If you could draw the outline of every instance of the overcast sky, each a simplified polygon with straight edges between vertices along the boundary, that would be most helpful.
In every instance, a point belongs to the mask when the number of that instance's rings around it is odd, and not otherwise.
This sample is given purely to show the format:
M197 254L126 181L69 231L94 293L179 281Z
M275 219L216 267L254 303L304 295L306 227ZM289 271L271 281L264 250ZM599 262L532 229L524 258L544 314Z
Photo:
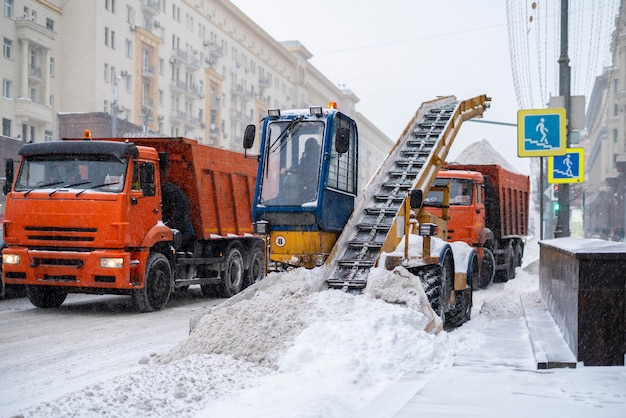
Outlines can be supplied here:
M485 114L484 120L516 124L518 107L512 75L505 0L412 0L387 0L383 2L356 0L317 0L313 2L286 0L230 0L277 41L298 40L314 55L309 61L332 82L352 90L360 100L356 108L393 140L397 139L421 103L443 95L453 95L462 100L483 94L492 98L492 107ZM515 127L471 122L465 122L450 153L451 160L470 143L486 139L521 172L529 173L528 159L517 158L517 131ZM579 0L570 0L570 13L576 15L585 15L585 8L596 7ZM557 13L550 9L544 23L558 23ZM520 9L524 14L531 6L519 0ZM613 0L602 0L598 5L617 3ZM588 42L589 37L580 37L581 41ZM570 30L577 21L570 22ZM522 23L522 37L526 23ZM531 40L530 46L538 44Z

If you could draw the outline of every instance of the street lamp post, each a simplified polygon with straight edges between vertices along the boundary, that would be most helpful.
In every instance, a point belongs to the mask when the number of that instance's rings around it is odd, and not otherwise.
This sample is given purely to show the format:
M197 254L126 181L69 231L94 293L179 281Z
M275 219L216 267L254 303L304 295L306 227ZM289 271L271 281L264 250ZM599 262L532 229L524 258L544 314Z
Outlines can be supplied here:
M564 105L566 113L567 122L565 136L566 134L566 148L570 148L570 133L569 135L571 100L571 67L569 66L568 47L568 0L561 0L561 50L559 60L559 95L564 97ZM554 235L556 237L566 237L570 236L570 212L569 197L570 191L569 184L565 183L560 186L558 200L560 208L557 218L557 224Z

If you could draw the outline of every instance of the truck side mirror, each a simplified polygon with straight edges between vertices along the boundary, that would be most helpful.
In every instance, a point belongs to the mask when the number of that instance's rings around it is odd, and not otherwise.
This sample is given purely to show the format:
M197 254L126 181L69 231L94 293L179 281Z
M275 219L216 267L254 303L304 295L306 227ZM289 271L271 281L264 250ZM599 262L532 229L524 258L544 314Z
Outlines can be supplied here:
M247 150L247 149L251 149L254 143L256 127L252 124L246 126L244 134L243 143L243 148Z
M349 147L350 130L347 128L338 128L336 134L335 145L335 149L337 153L342 154L348 151Z
M412 189L410 193L410 205L411 209L419 209L422 207L423 201L423 191L420 189Z
M156 196L155 175L155 167L153 163L145 163L140 165L140 182L141 186L144 196Z
M5 183L3 187L3 193L4 195L8 194L11 190L12 185L14 177L14 161L11 159L5 159Z

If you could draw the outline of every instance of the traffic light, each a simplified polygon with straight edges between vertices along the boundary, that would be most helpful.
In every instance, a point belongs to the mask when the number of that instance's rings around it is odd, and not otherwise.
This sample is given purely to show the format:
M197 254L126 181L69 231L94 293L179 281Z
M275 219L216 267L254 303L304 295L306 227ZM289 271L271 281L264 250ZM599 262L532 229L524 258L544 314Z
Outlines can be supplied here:
M559 212L560 208L560 205L558 200L556 200L552 202L553 212L555 216L557 216Z
M554 201L558 201L558 196L559 186L558 184L554 184L552 188L551 195L551 200Z

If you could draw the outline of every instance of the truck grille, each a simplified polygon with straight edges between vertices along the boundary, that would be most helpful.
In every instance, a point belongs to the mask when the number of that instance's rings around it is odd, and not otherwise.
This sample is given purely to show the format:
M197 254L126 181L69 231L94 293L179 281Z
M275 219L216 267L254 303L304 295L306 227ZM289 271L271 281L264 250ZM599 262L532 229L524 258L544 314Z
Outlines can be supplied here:
M95 234L97 233L97 228L64 227L55 227L47 226L43 227L33 226L26 226L25 230L29 232L28 239L32 240L49 241L81 242L93 242L95 238Z

